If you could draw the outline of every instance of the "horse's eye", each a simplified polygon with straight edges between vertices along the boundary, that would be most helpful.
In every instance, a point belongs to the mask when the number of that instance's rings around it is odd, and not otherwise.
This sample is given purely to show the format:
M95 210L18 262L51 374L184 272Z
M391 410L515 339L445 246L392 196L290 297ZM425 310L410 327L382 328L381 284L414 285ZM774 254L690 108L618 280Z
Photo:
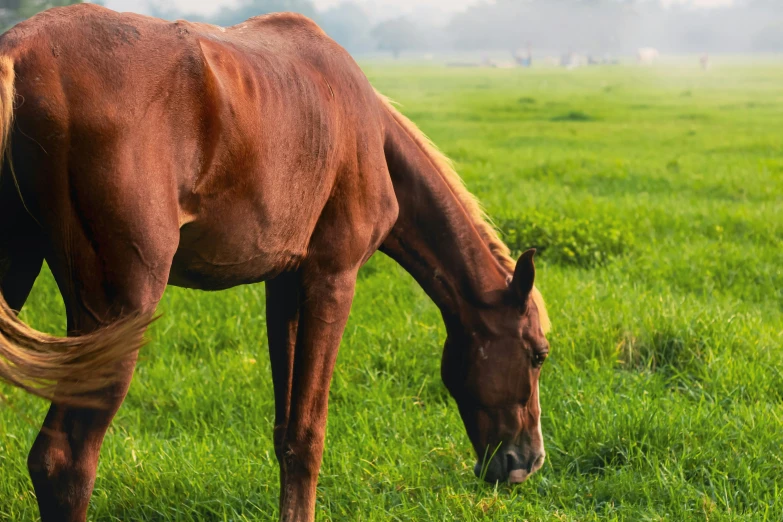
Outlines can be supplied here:
M533 363L534 367L539 368L543 365L548 356L549 352L547 351L540 352L534 352L533 357Z

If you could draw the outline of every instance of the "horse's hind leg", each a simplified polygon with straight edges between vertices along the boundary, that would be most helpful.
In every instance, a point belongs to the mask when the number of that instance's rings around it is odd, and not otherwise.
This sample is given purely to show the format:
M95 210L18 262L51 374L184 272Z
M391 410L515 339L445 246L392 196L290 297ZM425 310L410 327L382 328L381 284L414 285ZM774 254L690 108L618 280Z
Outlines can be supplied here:
M43 264L44 255L39 243L26 240L21 240L0 244L0 293L12 310L20 311L31 291Z
M105 410L75 408L55 404L51 406L28 458L28 466L36 493L43 522L57 521L80 522L84 521L92 492L101 445L109 425L124 399L131 381L136 361L135 353L117 365L117 383L105 392L103 398L107 406ZM49 261L66 302L69 335L88 333L126 314L149 311L155 308L166 286L172 253L167 251L143 250L135 252L126 245L118 244L99 250L97 254L107 266L108 273L95 269L89 261L71 268ZM136 262L127 263L128 259L136 258Z
M114 194L105 195L99 191L104 188L114 190L115 185L106 183L96 185L71 197L75 207L57 211L59 216L74 216L46 220L52 242L47 254L47 260L63 296L67 313L69 335L89 333L124 316L153 311L166 288L172 260L178 244L179 236L175 203L171 205L172 198L160 193L168 185L161 183L141 183L131 191L124 191L121 198ZM137 360L135 353L116 365L117 382L101 396L108 408L100 410L77 408L54 404L50 408L41 431L35 441L28 458L28 465L43 522L84 522L92 492L100 450L105 433L126 395Z
M0 293L12 310L18 311L22 308L40 272L44 260L43 240L40 228L26 212L20 202L16 192L7 187L8 183L4 178L0 180Z

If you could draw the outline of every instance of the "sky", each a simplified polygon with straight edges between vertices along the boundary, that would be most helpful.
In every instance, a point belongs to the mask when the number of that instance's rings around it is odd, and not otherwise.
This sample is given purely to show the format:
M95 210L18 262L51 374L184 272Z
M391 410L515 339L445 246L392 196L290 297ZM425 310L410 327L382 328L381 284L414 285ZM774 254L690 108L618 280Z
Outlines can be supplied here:
M374 8L380 7L385 11L394 6L401 11L410 11L416 8L426 7L439 9L448 12L455 12L463 9L478 0L354 0L356 3ZM169 0L169 2L183 12L206 14L216 11L219 7L234 5L237 0ZM105 6L120 11L133 11L147 14L147 0L105 0ZM695 3L703 7L730 5L733 0L694 0ZM312 0L318 9L324 9L339 4L342 0ZM665 4L671 4L684 0L660 0Z
M399 10L406 11L423 6L440 8L445 11L457 11L463 9L469 5L476 2L476 0L352 0L361 5L371 7L375 4L379 4L385 8L397 6ZM237 0L169 0L169 2L182 11L204 14L214 12L224 6L236 5ZM104 4L108 7L120 11L131 11L144 13L148 11L147 6L147 0L105 0ZM345 0L312 0L318 9L326 9L340 3Z

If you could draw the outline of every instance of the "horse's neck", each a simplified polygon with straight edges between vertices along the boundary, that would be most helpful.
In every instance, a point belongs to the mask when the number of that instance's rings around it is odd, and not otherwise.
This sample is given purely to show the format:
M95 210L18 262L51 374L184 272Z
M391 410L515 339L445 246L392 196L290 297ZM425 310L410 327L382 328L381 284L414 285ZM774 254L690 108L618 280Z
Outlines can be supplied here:
M508 275L497 260L477 229L473 220L425 150L408 135L403 128L397 126L390 131L386 149L387 160L399 205L398 221L382 247L382 251L394 259L411 274L439 307L446 318L461 319L467 308L482 308L498 301L506 288Z

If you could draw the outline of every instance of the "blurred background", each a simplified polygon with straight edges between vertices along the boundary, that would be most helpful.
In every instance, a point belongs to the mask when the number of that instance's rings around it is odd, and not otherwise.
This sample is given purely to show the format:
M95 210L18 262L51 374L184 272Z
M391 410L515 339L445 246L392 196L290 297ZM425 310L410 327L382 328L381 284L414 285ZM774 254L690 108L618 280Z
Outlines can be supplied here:
M638 60L650 59L639 49L669 54L718 53L771 53L783 51L783 0L399 0L102 0L103 5L119 11L131 11L171 19L185 19L229 26L256 15L278 11L296 11L313 18L335 39L354 55L419 58L438 60L465 57L472 52L474 65L529 66L534 58L566 66L612 61L617 57L633 56ZM0 0L0 27L6 28L14 23L48 7L77 3L72 0Z

